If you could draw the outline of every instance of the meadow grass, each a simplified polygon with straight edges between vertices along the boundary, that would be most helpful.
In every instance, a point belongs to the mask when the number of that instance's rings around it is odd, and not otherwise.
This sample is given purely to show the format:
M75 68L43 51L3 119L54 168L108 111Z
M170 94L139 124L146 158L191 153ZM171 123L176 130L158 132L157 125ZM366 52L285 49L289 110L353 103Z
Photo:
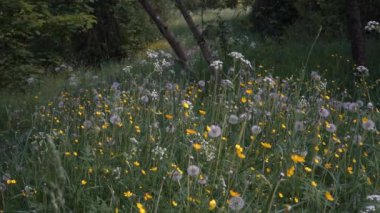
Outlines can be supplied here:
M103 67L104 71L95 75L90 72L69 78L62 90L45 102L34 102L33 112L23 112L14 106L8 108L5 127L2 132L1 156L2 160L1 205L4 212L19 211L130 212L135 211L146 212L206 212L210 211L281 212L290 210L327 212L362 209L372 201L366 197L379 191L379 132L376 128L379 122L379 112L375 105L369 102L368 92L369 86L363 78L355 82L360 90L353 99L335 88L333 84L315 73L305 81L288 78L274 78L260 64L250 68L242 55L231 54L233 63L224 68L223 78L220 83L209 81L190 81L171 72L171 65L164 65L163 60L170 61L166 53L154 53L152 58L128 67L113 64ZM39 99L32 95L31 100Z
M147 57L119 63L104 64L100 70L83 69L69 73L62 73L41 79L21 96L3 92L1 101L0 186L0 210L7 212L163 212L289 212L358 212L370 206L379 209L380 175L379 157L380 147L378 88L379 81L371 71L380 65L374 59L376 44L369 43L370 77L353 77L353 64L347 61L347 42L335 41L317 41L307 66L303 69L311 45L298 42L274 43L268 40L261 40L255 35L236 33L223 50L218 41L213 44L223 62L220 81L210 80L207 67L196 55L192 61L192 74L181 74L170 56L166 52L150 51ZM348 82L337 84L346 77Z

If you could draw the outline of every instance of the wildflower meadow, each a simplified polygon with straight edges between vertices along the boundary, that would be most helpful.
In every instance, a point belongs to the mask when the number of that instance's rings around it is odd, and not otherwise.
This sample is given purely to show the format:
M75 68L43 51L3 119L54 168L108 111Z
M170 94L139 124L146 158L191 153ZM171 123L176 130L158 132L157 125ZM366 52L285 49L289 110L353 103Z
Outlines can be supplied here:
M380 212L380 85L378 56L368 57L370 66L354 64L347 54L332 52L323 43L318 43L319 35L307 48L307 55L291 46L292 53L287 52L281 41L266 40L265 44L255 37L241 36L237 32L226 40L226 47L210 42L215 59L206 65L199 54L189 55L188 70L183 69L175 55L166 44L133 51L136 56L96 68L89 66L75 66L69 63L62 63L45 76L27 75L22 77L25 90L19 93L9 90L1 93L0 113L0 213L17 212L136 212L140 213L183 212L285 212ZM303 64L289 62L273 65L281 59L288 56L302 57ZM369 33L380 32L378 22L372 21L362 28ZM371 44L376 49L379 34L375 34ZM291 70L298 74L277 75ZM349 80L342 83L338 81L348 76ZM224 25L219 19L219 26L222 30ZM328 49L328 56L320 50ZM339 75L343 77L330 78Z

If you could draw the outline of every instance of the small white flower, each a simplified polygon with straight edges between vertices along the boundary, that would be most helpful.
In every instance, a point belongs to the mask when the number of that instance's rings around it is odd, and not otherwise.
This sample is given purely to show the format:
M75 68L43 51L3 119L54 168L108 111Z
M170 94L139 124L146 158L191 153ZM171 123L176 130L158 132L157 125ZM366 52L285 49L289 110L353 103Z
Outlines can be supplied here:
M223 62L219 60L215 60L217 61L213 61L210 65L210 67L211 67L216 70L221 70L223 67Z

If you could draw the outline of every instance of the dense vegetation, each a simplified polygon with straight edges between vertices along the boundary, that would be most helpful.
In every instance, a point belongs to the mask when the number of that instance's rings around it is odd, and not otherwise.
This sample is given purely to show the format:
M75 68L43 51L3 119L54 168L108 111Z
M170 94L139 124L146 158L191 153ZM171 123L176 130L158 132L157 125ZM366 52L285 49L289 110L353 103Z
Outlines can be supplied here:
M197 48L197 43L172 1L152 1L154 9L180 42L188 57L189 70L182 70L176 56L137 1L93 1L51 1L1 0L0 5L0 75L1 79L0 106L0 212L226 212L377 212L380 208L380 130L380 65L378 58L380 47L380 24L367 21L380 19L378 1L366 0L361 4L363 31L365 35L366 65L358 67L353 61L347 29L345 1L278 1L195 0L185 2L195 22L205 37L215 58L210 68Z

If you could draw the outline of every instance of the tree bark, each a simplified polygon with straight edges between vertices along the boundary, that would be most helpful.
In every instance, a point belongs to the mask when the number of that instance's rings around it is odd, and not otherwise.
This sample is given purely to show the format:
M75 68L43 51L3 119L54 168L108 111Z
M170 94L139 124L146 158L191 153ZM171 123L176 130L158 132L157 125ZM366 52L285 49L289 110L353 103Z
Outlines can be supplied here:
M214 59L207 43L207 42L202 34L196 26L193 20L188 11L185 7L182 1L183 0L176 0L176 4L184 18L194 37L201 51L204 58L208 64L210 67L210 65L214 60Z
M163 36L164 36L177 56L182 68L188 71L187 60L186 54L180 44L169 29L167 25L162 21L160 17L155 11L151 5L147 0L139 0L139 2L150 17L154 22Z
M357 66L364 65L365 65L365 40L362 27L361 21L359 4L358 0L347 0L346 3L347 20L349 37L351 42L352 57Z

